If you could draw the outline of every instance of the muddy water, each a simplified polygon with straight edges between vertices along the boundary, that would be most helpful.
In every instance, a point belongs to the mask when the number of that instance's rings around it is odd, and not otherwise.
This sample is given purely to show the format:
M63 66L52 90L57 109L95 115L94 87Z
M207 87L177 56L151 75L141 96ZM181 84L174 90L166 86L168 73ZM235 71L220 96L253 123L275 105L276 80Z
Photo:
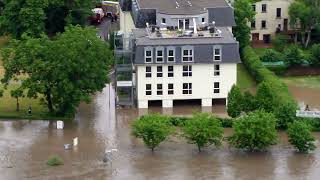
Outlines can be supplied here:
M115 93L107 86L102 93L98 94L90 105L82 104L74 121L66 123L64 130L55 130L55 122L39 121L8 121L0 122L0 180L41 179L130 179L172 179L176 180L195 179L242 179L246 180L267 179L319 179L320 173L320 148L310 155L298 154L288 145L285 133L279 133L279 145L272 147L269 152L259 153L247 153L228 148L225 144L221 149L208 148L199 155L197 149L178 138L173 138L161 144L154 154L144 147L142 142L130 136L129 123L138 116L145 113L137 110L123 109L114 109L114 101L110 101L109 96L113 97ZM179 115L191 113L195 110L212 111L223 115L225 110L221 106L216 106L212 109L202 109L198 106L181 106L168 111L160 108L152 108L150 112L161 112ZM50 167L45 164L50 154L57 154L64 158L64 166ZM112 162L106 164L102 162L104 150L117 148L118 152L114 153ZM63 144L72 142L73 137L79 137L79 147L64 151ZM229 135L233 132L229 129L225 129L225 135ZM316 138L320 140L320 133L315 133ZM320 145L317 140L317 147Z
M291 93L295 98L299 104L308 104L311 109L315 109L320 110L320 90L317 88L313 88L301 87L292 85L288 85L289 90Z

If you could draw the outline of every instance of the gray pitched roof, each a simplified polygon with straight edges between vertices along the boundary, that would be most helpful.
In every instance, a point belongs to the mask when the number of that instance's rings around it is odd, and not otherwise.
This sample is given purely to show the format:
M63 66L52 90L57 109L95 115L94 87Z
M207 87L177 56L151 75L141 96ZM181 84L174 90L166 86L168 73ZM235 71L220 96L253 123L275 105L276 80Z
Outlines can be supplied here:
M140 9L157 9L158 12L168 14L184 15L197 14L201 13L206 12L205 8L227 7L229 6L227 2L224 0L136 0L138 4Z

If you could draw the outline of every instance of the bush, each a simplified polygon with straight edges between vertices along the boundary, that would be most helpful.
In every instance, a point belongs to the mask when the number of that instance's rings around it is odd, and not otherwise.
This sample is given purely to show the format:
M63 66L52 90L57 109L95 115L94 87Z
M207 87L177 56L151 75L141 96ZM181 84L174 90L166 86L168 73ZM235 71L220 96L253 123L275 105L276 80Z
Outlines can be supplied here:
M188 119L189 118L183 117L172 117L171 116L170 121L173 126L182 127L183 127Z
M133 122L132 127L132 133L135 137L140 138L142 138L143 141L146 146L152 150L153 153L155 147L156 147L170 135L173 131L169 118L169 117L156 114L152 114L150 115L142 116L141 118Z
M290 47L286 49L285 56L285 63L289 66L299 66L303 64L304 60L303 52L299 48L298 46L294 45L290 46Z
M281 35L276 35L274 39L273 38L272 43L275 49L280 52L283 52L288 42L288 40L287 36Z
M49 158L47 162L47 165L52 166L57 166L65 164L64 163L62 158L57 155L54 155L50 157Z
M247 113L253 111L257 109L257 104L255 96L250 93L251 92L245 91L243 95L243 97L242 110Z
M283 61L283 55L277 51L273 49L267 49L263 54L261 57L261 61L264 62L274 62Z
M311 49L311 57L309 58L309 62L311 65L320 66L320 44L316 44L312 46Z
M311 128L309 125L302 121L294 121L293 123L289 124L288 129L288 133L289 141L299 152L303 152L306 153L315 149L316 147L314 144L315 139L311 134Z
M288 124L293 122L296 118L296 104L291 102L286 102L284 103L279 105L274 111L274 113L277 118L277 128L282 129L287 129Z
M233 123L234 133L228 140L232 146L242 149L251 151L262 150L267 149L270 145L274 145L277 141L276 120L275 116L271 113L267 113L263 111L255 111L249 113L245 116L240 118Z
M267 112L273 112L274 108L276 108L277 104L276 94L274 94L272 84L268 81L264 81L258 85L256 96L256 100L257 106L259 109L263 109Z
M241 114L242 108L242 104L243 98L239 87L235 85L233 85L229 93L228 94L227 111L229 116L234 118L239 116Z
M186 122L185 127L183 127L183 135L187 140L188 143L197 145L199 152L201 151L201 148L212 145L213 144L216 146L220 146L222 141L223 135L223 128L220 121L218 119L207 113L197 113L193 115L193 116L190 120Z

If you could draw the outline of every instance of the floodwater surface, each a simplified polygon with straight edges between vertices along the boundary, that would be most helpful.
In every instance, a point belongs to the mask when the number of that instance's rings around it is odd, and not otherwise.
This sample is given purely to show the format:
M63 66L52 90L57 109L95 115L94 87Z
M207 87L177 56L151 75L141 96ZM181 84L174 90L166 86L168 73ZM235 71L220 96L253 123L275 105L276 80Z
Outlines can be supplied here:
M196 147L188 144L182 139L175 137L163 142L153 154L144 146L142 142L130 135L130 122L146 112L140 111L136 109L114 108L114 96L114 91L110 86L106 86L102 93L97 94L91 104L81 104L74 121L66 122L63 130L56 130L56 122L40 121L0 121L0 180L43 179L66 179L70 180L91 179L141 180L148 179L182 180L203 179L241 179L245 180L270 179L288 180L295 179L320 179L320 148L309 154L303 154L295 153L294 149L288 144L285 132L279 132L279 144L272 147L268 152L250 153L235 150L225 145L218 149L209 147L199 154ZM190 114L195 110L210 111L223 115L226 110L221 106L215 106L211 109L203 109L199 106L182 106L167 110L159 108L151 108L149 112L160 112L179 115ZM51 167L46 164L48 157L54 154L61 156L64 160L64 165L56 167ZM104 152L111 149L119 150L113 153L112 162L103 163ZM75 148L64 150L63 144L71 143L74 137L79 137L79 145ZM317 146L319 146L320 133L314 133L317 139ZM232 134L231 129L225 129L225 136Z

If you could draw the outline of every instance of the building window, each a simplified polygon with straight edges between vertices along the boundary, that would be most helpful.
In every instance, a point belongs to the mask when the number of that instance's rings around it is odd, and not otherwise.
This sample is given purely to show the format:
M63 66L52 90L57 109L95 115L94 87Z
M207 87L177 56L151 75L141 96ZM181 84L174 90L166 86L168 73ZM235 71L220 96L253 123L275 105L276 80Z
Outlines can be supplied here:
M145 62L148 63L152 63L152 50L150 49L146 50L145 51Z
M277 18L281 18L281 8L277 8L276 11L276 16Z
M163 62L163 49L157 49L156 54L156 62Z
M192 83L183 83L183 94L192 94Z
M152 77L152 75L151 66L146 66L146 77L149 77L147 78Z
M256 28L256 23L257 22L253 21L251 23L251 28L254 29Z
M168 83L168 95L173 95L174 93L174 86L171 82L169 85Z
M192 62L193 60L193 50L191 49L183 49L182 52L182 61L185 62Z
M214 65L214 76L220 76L220 65Z
M205 18L202 18L202 23L206 22L205 21Z
M162 66L157 66L157 77L163 77L163 71Z
M267 21L263 20L261 22L261 27L262 29L266 29L266 22Z
M175 60L175 51L172 47L171 49L168 49L167 54L167 61L170 62L174 62Z
M185 65L187 66L183 66L183 75L182 73L183 77L191 77L192 75L192 66L190 65Z
M157 95L163 95L163 89L162 84L157 84Z
M262 13L266 13L267 11L267 4L262 4L262 10L261 8Z
M218 82L214 82L214 92L215 94L220 93L220 83Z
M221 48L219 47L214 47L213 49L213 53L214 61L221 61Z
M152 95L152 91L151 84L146 84L146 95Z
M253 11L256 12L256 5L254 3L252 6Z
M166 18L162 18L162 23L165 24L166 24Z
M168 77L174 77L174 67L172 66L168 66Z

